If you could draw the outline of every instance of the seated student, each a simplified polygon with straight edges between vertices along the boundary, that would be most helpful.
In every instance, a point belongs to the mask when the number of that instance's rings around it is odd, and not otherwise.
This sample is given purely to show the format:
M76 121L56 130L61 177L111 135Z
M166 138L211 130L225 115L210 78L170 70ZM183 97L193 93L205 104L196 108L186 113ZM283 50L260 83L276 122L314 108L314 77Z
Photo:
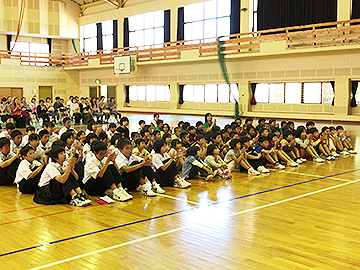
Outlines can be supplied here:
M177 139L181 141L180 134L181 136L181 128L179 127L175 127L174 132L174 134L172 136L172 140L175 139Z
M20 163L18 168L16 172L15 182L20 192L24 194L28 194L35 193L38 188L39 181L42 173L47 162L47 158L43 155L40 161L35 160L35 154L34 149L29 145L27 145L20 150L20 154L23 160Z
M196 134L199 134L204 135L205 133L203 129L204 127L204 125L202 121L198 121L195 126L196 128Z
M215 174L211 168L211 167L206 165L200 157L200 149L199 147L195 145L196 146L192 146L188 149L186 154L186 158L182 167L182 174L185 179L192 179L200 177L198 176L204 177L206 181L212 180L215 175Z
M112 189L113 193L113 199L120 201L125 201L129 200L133 198L133 196L129 194L123 189L122 184L122 179L114 159L118 156L114 151L108 151L106 144L103 142L98 141L94 141L91 145L93 155L88 157L85 165L83 182L86 193L90 195L95 196L103 195L108 189Z
M324 138L324 140L329 149L331 155L335 157L340 157L340 155L336 152L336 148L333 140L330 135L330 128L326 126L323 126L321 129L321 133L323 134Z
M89 133L86 137L85 143L83 147L83 160L82 160L85 165L87 157L93 154L91 151L91 145L93 141L98 140L98 138L96 134L94 133Z
M298 149L299 147L300 156L305 158L307 154L309 156L313 159L314 162L320 163L324 162L317 153L310 142L309 135L306 134L306 130L305 127L301 126L297 128L295 135L295 141L297 144Z
M108 140L109 142L107 134L104 132L100 132L98 135L98 140L104 142L107 146L108 144Z
M153 117L155 118L151 121L151 124L150 124L154 131L157 127L157 122L159 119L160 118L159 113L154 113Z
M61 135L67 131L69 131L71 128L71 119L69 117L65 117L63 120L63 125L64 125L59 131L59 135L61 138Z
M174 160L178 169L181 170L181 169L186 157L186 148L182 146L182 143L177 139L173 139L175 140L171 140L170 149L168 153L170 156L174 156ZM168 146L167 143L166 145Z
M266 119L264 118L259 118L258 121L258 126L256 126L260 128L263 127L264 123L265 125Z
M347 131L341 126L340 125L336 127L337 133L338 131L338 136L341 140L344 148L346 148L349 153L352 154L357 154L357 153L354 149L351 143L351 138L347 135Z
M200 134L199 133L196 137L196 142L192 145L194 146L198 146L200 148L200 152L199 157L203 160L205 160L206 156L207 147L208 145L204 136Z
M0 138L0 186L9 185L13 184L14 180L15 180L16 172L20 162L20 151L19 149L17 153L13 153L10 149L10 141L7 137L4 137Z
M186 132L181 132L180 137L182 146L187 149L188 148L191 146L190 141L190 137L188 133Z
M152 149L152 145L151 134L148 128L144 127L140 134L141 136L145 141L145 147L150 153Z
M260 136L258 140L258 144L255 148L255 151L259 153L266 159L268 163L273 164L275 169L284 169L285 167L278 162L278 158L276 153L269 145L269 140L267 137L261 136Z
M87 135L91 133L95 133L98 134L98 127L96 122L95 121L92 121L88 122L86 131L85 132L86 136Z
M272 130L278 126L278 124L277 124L275 119L271 119L270 118L269 123L270 132L274 133L274 130Z
M312 121L308 121L308 123L307 121L305 125L306 127L306 131L309 131L310 129L315 127L315 123Z
M171 157L167 152L167 146L164 140L160 139L155 141L153 146L155 153L152 158L153 170L155 171L156 179L162 186L172 186L180 188L185 188L191 185L191 184L187 182L181 177L178 169L174 161L175 157L174 153Z
M153 141L160 139L161 139L162 136L160 131L156 130L155 129L152 135L153 135Z
M263 136L268 137L269 133L269 131L263 127L262 126L259 130L259 136Z
M230 143L231 149L227 153L224 159L224 160L227 164L228 168L230 172L235 171L240 171L240 167L241 167L245 168L248 172L248 174L255 175L259 175L260 173L253 168L247 161L245 155L246 149L245 147L241 147L241 144L240 139L233 139Z
M118 143L118 147L120 152L115 161L118 167L123 178L123 185L129 190L133 190L138 188L139 184L141 185L140 190L142 195L149 196L155 196L157 193L160 194L166 193L161 187L155 180L155 173L151 167L152 165L151 160L149 155L143 159L133 154L132 153L132 149L130 140L124 139L120 139ZM151 188L147 185L146 177L151 183Z
M178 122L178 126L182 131L182 127L184 123L185 122L181 120L181 121Z
M26 135L23 136L22 141L23 145L26 145L28 142L29 135L35 133L36 130L35 127L29 125L29 126L26 127Z
M79 142L82 145L86 144L85 143L86 137L85 132L84 130L81 130L76 134L75 138L75 142Z
M196 128L194 126L190 126L189 129L189 142L191 146L195 141L196 137Z
M39 185L38 183L39 188L35 193L34 202L41 204L69 204L76 206L85 206L92 202L87 199L84 193L82 193L77 181L78 176L74 168L77 160L73 153L71 155L68 162L66 160L66 155L65 151L62 147L56 146L51 149L52 150L48 153L51 160L46 166L40 178Z
M218 175L222 178L225 179L230 179L233 177L228 173L230 172L226 164L222 159L219 154L220 154L220 150L218 146L216 144L212 144L208 146L207 151L207 156L205 159L204 163L211 168Z
M291 159L291 158L283 149L284 146L286 146L286 143L284 141L281 145L279 138L278 138L275 133L271 133L267 136L269 140L269 146L274 150L278 157L280 159L285 162L287 166L294 167L296 167L300 164Z
M20 130L14 130L11 134L11 142L10 147L12 152L15 153L19 150L24 146L25 146L22 142L22 134Z
M123 137L128 139L129 141L130 139L130 133L128 127L129 123L129 119L126 117L122 117L120 120L120 125L117 129L117 130L122 136Z
M11 137L10 135L16 128L16 127L14 123L7 123L5 127L5 131L2 131L0 134L0 138L5 137L9 139L10 141Z
M335 157L331 156L330 153L329 149L327 147L323 147L325 146L322 139L321 139L318 131L317 128L310 128L307 133L309 134L309 139L310 139L312 144L318 155L324 154L323 155L327 158L325 159L330 161L335 160Z
M330 132L329 137L332 141L337 150L339 151L341 155L349 155L350 153L345 150L342 143L341 139L339 138L337 130L332 126L329 127Z
M48 131L49 133L49 142L52 143L57 140L60 140L60 136L54 132L55 126L53 122L45 122L44 125L44 129Z
M165 133L162 137L162 138L165 142L169 149L171 148L171 143L172 139L171 138L171 134L169 133Z
M288 129L283 131L283 138L280 142L282 149L293 161L299 164L300 164L306 161L306 159L301 158L299 152L298 148L296 147L296 143L294 139L292 130ZM291 166L291 163L287 163Z
M156 121L157 127L154 129L159 131L162 132L162 136L163 134L163 133L162 129L164 124L162 119L160 119Z
M45 151L40 148L39 149L40 139L39 135L34 133L29 136L29 140L28 145L32 147L34 149L34 153L35 159L39 160L41 157L45 155Z
M266 165L267 161L263 158L261 154L257 153L251 145L250 140L250 138L245 136L241 136L243 137L240 137L241 148L245 148L245 157L250 165L257 171L260 173L267 173L271 172L267 169L266 169L264 165Z
M280 128L279 128L282 135L285 125L286 127L287 123L286 121L281 121L280 126Z
M142 129L145 127L146 123L144 120L139 120L138 125L139 123L139 127L137 132L140 133L141 133Z
M172 129L169 124L165 123L164 124L162 130L164 133L168 133L171 134L172 133Z
M142 138L140 138L135 141L136 146L131 153L137 156L138 156L143 159L147 156L149 155L151 156L149 152L146 150L145 145L145 140Z
M110 123L109 126L109 128L107 132L106 133L108 137L108 138L110 141L112 137L116 132L116 124L114 123Z
M132 148L135 148L136 146L136 140L142 137L141 136L138 132L131 132L131 138Z
M38 148L41 148L44 152L44 154L46 154L50 151L51 147L51 143L49 141L49 133L46 129L43 130L39 132L39 136L40 140Z

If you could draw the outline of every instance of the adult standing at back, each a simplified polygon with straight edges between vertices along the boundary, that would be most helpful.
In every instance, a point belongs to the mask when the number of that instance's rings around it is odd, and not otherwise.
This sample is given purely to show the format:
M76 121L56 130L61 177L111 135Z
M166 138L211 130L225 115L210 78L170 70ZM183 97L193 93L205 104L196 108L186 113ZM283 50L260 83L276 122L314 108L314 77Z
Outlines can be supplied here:
M212 120L212 114L210 113L206 113L205 116L205 120L203 129L205 133L206 133L212 130L215 125L216 127L216 119Z

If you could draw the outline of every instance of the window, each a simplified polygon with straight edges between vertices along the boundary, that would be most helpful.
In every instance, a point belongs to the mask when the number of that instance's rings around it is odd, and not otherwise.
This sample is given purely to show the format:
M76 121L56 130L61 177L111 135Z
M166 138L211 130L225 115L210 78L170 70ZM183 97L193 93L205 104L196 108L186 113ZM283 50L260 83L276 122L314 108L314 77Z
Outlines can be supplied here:
M158 44L154 47L162 47L164 42L164 13L163 9L158 11L135 15L129 17L129 47L134 47L136 46L143 47L142 49L150 48L148 45Z
M298 104L304 103L307 104L331 104L334 97L333 87L330 82L306 82L304 83L261 83L256 85L255 98L258 103L275 103Z
M93 24L89 24L82 26L81 27L81 31L83 38L83 51L88 52L96 52L97 50L97 28L96 23L91 23Z
M48 66L49 48L49 44L45 43L40 43L20 42L16 42L15 46L13 50L15 52L21 52L22 57L21 58L21 64L24 65L31 65L44 66ZM10 45L12 49L14 45L14 41L11 41ZM25 57L28 56L30 57Z
M183 98L184 102L195 102L204 103L202 102L211 103L225 103L234 102L239 99L238 84L232 84L229 90L228 84L207 84L205 85L185 85L184 87Z
M114 30L113 24L113 20L106 20L108 21L104 21L101 23L102 29L102 33L103 49L105 53L110 53L113 48Z
M186 5L184 8L184 34L185 40L203 39L203 38L207 39L206 42L216 41L215 37L224 36L230 35L230 24L231 4L231 0L212 0L208 1ZM198 41L190 42L191 43L198 43Z
M171 95L170 90L170 86L168 85L149 85L145 86L130 86L129 89L129 97L130 101L170 101Z

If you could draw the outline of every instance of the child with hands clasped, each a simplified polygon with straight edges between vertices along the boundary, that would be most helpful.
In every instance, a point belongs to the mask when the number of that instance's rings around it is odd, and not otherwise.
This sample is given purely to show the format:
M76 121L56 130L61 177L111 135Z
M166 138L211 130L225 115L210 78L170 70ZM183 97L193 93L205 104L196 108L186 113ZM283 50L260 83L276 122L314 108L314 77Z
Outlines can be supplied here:
M317 153L313 146L312 146L310 138L311 138L311 134L306 134L306 130L305 127L298 127L295 134L295 142L296 142L300 152L300 156L303 157L307 155L313 158L313 161L319 163L323 163L324 161Z
M267 137L261 136L260 136L258 140L258 144L255 148L255 151L259 153L266 159L268 163L273 164L275 169L285 169L285 166L281 165L278 161L278 157L276 151L272 148L269 145L269 140Z
M208 146L207 151L207 156L205 159L204 163L209 166L213 169L215 173L222 177L224 179L231 179L232 177L233 176L229 175L229 170L226 164L222 159L220 156L220 150L218 146L214 144L212 144Z

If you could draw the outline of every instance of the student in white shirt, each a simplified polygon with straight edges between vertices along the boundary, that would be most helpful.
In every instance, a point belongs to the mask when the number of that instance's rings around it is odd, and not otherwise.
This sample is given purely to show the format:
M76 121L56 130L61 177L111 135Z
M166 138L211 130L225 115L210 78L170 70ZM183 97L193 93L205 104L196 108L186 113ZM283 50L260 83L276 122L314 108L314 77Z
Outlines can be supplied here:
M39 135L34 133L29 136L29 141L28 145L29 145L34 149L35 149L34 153L35 157L35 159L39 160L41 157L45 155L44 149L38 148L40 142L40 138Z
M115 123L110 123L109 126L109 128L107 132L106 133L108 137L108 138L110 141L112 137L116 132L116 128L117 128Z
M52 143L55 141L60 139L60 136L54 132L55 126L53 122L45 122L44 127L44 129L48 131L49 133L49 142Z
M63 120L63 125L64 125L59 131L59 135L61 138L61 135L67 131L69 131L71 128L71 119L69 117L65 117Z
M131 142L127 139L124 138L119 140L118 145L117 145L120 152L116 159L116 163L118 167L123 178L123 186L131 190L135 189L140 185L141 194L148 196L154 196L158 193L166 193L155 180L155 176L154 172L151 167L152 163L149 155L143 159L133 154L132 153L132 149ZM147 183L146 178L151 181L151 189Z
M45 168L42 174L38 185L39 187L34 196L34 202L41 204L69 204L76 206L85 206L92 202L82 193L77 181L78 177L77 173L75 171L75 165L77 160L73 153L72 153L68 162L66 160L66 155L64 150L62 147L54 146L48 154L51 160Z
M7 123L5 129L5 131L2 131L0 134L0 138L5 137L9 139L11 139L11 138L10 134L14 131L16 127L14 123Z
M35 193L38 188L38 184L40 180L41 175L45 165L46 165L46 156L42 156L39 163L39 161L35 160L35 154L34 149L29 145L27 145L20 150L20 154L23 160L20 163L16 173L15 183L16 183L20 192L24 194L28 194Z
M44 154L46 154L50 151L51 147L51 143L49 141L49 133L46 129L43 130L39 132L39 136L40 140L38 148L39 149L38 152L41 148L44 152Z
M152 158L153 168L155 172L156 176L156 180L163 186L172 186L181 188L185 188L190 186L191 184L180 177L179 171L174 161L175 153L170 156L167 152L168 148L164 140L159 139L154 142L153 147L155 153Z
M86 162L86 158L94 154L91 151L91 143L96 140L98 140L98 138L96 134L94 133L89 133L86 137L85 146L84 144L83 151L83 159L84 165Z
M0 139L0 186L9 185L13 184L14 180L15 180L16 172L20 162L20 149L16 154L10 151L10 141L8 138L4 137Z
M26 145L28 143L28 139L31 134L35 133L36 130L35 127L29 125L29 126L26 127L26 135L23 136L22 141L23 145Z
M20 150L23 146L25 146L22 142L22 134L20 130L14 130L11 134L11 142L10 147L12 152L15 153Z
M85 170L83 182L86 193L90 195L95 196L103 195L108 189L112 189L113 193L113 199L120 201L126 201L133 198L133 196L129 194L123 189L122 184L122 178L117 167L115 163L115 159L117 155L112 151L108 151L107 147L105 143L100 141L94 141L91 146L93 155L88 158L85 165Z

